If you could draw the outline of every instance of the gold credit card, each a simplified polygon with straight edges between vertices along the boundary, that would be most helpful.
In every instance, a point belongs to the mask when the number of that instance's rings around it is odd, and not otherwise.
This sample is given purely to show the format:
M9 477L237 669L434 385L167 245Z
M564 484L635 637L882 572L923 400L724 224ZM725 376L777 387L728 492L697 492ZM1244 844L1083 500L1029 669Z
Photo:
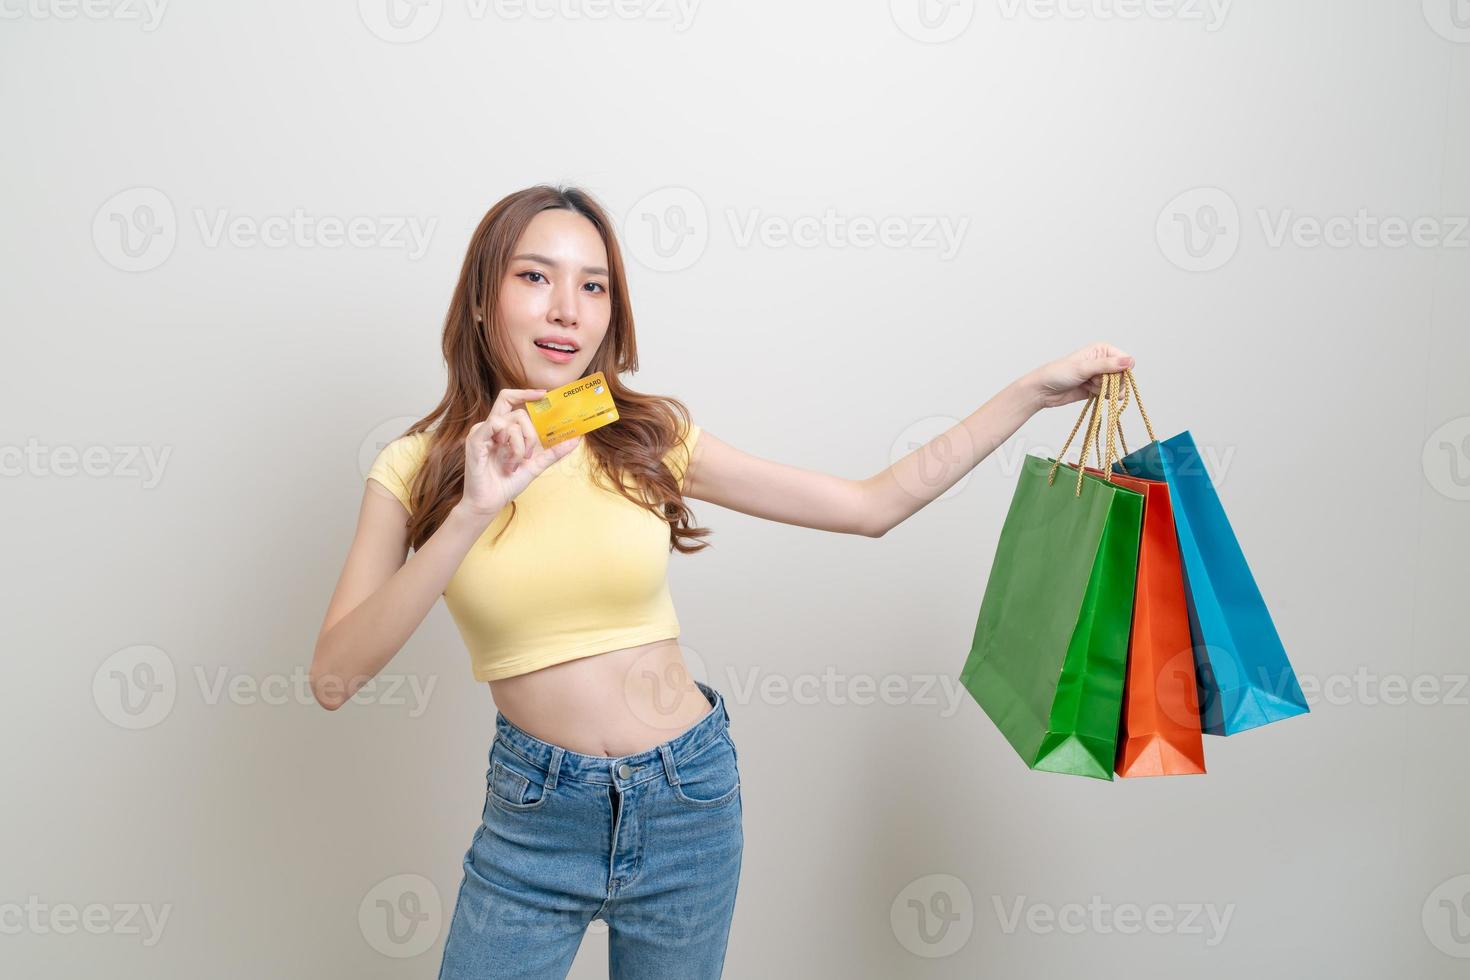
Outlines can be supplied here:
M543 447L547 448L580 434L584 434L618 420L619 415L605 381L604 374L600 371L549 392L540 400L526 403L526 408Z

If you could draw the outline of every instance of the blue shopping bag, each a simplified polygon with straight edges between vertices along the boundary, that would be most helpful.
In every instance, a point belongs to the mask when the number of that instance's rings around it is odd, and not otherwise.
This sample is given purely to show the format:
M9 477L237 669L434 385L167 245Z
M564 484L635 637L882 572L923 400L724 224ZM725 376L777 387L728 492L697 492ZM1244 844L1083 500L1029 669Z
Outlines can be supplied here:
M1182 559L1203 731L1226 736L1310 711L1264 601L1190 433L1186 431L1168 439L1153 442L1125 456L1114 468L1118 473L1167 482L1174 510L1175 526Z

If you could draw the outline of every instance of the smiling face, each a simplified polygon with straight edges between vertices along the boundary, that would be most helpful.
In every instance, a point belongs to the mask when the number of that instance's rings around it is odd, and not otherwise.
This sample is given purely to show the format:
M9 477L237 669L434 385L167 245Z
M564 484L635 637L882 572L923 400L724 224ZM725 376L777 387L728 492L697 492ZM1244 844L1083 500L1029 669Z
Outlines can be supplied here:
M528 386L553 390L584 376L609 327L611 313L606 248L595 225L579 213L562 209L540 211L525 229L511 257L499 294L498 314L506 336L520 360Z

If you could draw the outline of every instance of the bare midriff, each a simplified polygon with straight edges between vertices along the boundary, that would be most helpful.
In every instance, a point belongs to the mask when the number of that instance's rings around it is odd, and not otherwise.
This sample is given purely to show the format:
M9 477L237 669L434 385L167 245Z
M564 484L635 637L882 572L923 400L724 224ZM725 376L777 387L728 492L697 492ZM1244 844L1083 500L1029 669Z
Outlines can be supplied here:
M586 656L516 676L488 682L495 705L508 721L540 740L586 755L616 757L642 752L683 733L713 709L689 673L676 638L670 638L632 647Z

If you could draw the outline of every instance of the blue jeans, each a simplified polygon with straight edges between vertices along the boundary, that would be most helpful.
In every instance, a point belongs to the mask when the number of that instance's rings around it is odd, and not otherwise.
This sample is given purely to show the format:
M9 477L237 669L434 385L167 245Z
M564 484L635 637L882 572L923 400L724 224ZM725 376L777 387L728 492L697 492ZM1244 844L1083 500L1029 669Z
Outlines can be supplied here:
M613 980L704 980L721 976L742 861L743 839L740 776L724 698L713 688L696 680L713 710L673 739L634 755L611 757L579 754L533 737L497 712L483 815L463 863L464 873L441 962L440 980L566 977L590 921L601 918L608 926L609 974Z

